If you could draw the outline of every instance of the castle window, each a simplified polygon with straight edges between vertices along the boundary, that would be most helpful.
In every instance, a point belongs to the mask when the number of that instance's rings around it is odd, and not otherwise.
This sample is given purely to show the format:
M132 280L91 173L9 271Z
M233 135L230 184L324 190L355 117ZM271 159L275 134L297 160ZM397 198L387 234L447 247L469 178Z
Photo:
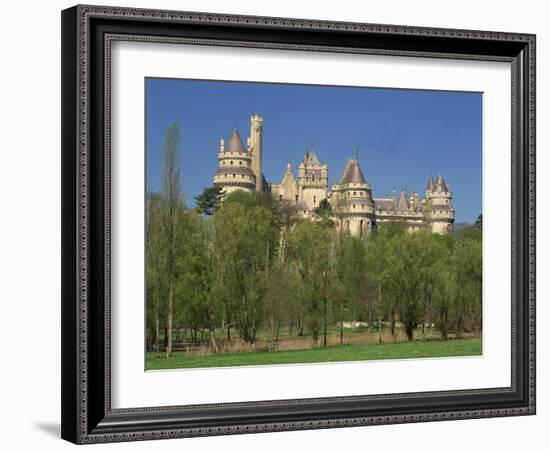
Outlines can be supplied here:
M233 161L230 161L230 165L233 165Z
M242 161L239 161L239 165L242 165Z
M236 174L233 174L233 178L236 178Z
M298 195L295 196L295 201L298 202Z
M314 205L316 205L316 196L314 196L313 201Z
M354 210L356 205L354 204L353 204L352 207Z
M312 174L312 181L315 181L315 174Z

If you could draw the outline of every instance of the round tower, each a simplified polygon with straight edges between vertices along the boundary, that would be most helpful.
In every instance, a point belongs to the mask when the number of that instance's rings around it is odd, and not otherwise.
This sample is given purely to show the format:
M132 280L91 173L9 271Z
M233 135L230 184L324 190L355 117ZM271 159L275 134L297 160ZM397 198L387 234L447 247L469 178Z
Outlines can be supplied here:
M427 217L431 225L432 232L437 233L444 234L452 231L455 213L452 204L452 194L440 172L437 178L435 184L431 176L428 184L426 194L426 201Z
M245 149L240 136L236 128L235 128L226 146L222 138L218 155L218 168L214 176L214 184L222 189L224 194L228 194L237 190L243 190L249 192L253 192L256 188L256 177L251 168L252 162L252 158L249 152Z
M376 227L375 211L371 187L364 177L357 159L351 159L347 162L341 182L333 187L333 194L331 199L332 207L340 221L340 225L343 231L347 231L354 236L363 238Z

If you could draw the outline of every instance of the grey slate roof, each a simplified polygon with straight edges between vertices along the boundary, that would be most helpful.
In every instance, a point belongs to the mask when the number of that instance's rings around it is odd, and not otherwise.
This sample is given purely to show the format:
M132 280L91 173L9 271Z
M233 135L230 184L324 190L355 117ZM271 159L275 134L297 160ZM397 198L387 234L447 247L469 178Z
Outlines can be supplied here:
M307 165L320 166L320 163L314 151L307 151L304 156L304 163Z
M247 153L247 151L244 146L241 138L239 134L237 129L235 128L233 131L228 143L225 147L223 152L226 152Z
M378 210L385 211L389 212L394 210L395 206L393 199L389 198L376 198L375 200L374 198L375 208Z
M448 189L446 184L441 174L441 172L438 176L436 183L437 187L441 186L441 191L444 192L448 192Z
M397 205L397 211L400 212L408 212L409 210L409 206L404 191L402 191Z
M426 190L431 191L435 190L434 189L434 186L433 177L430 175L426 189Z
M219 174L242 174L250 176L254 176L254 174L250 167L246 167L236 166L234 167L222 167L218 168L216 173Z
M352 183L359 184L366 184L366 181L362 173L361 169L357 160L349 160L344 173L342 181L343 184L348 184Z

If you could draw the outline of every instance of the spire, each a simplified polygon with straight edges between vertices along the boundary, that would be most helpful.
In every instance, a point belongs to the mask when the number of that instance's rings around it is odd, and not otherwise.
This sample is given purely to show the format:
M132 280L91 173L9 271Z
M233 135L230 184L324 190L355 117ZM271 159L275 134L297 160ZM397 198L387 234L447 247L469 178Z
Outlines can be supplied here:
M441 174L440 172L437 178L436 184L438 188L439 189L443 192L448 192L447 186Z
M401 191L398 204L397 207L397 211L400 212L408 212L409 208L404 191Z
M231 136L228 143L225 147L224 151L226 152L247 153L247 152L244 147L243 144L242 140L236 128L234 128Z
M434 183L432 175L430 175L426 189L428 191L429 191L433 192L434 188Z
M306 152L304 156L304 161L305 165L315 166L319 166L320 164L315 152L311 149L307 151Z
M366 181L362 173L361 169L357 160L349 160L343 176L342 183L347 184L353 183L358 184L366 184Z

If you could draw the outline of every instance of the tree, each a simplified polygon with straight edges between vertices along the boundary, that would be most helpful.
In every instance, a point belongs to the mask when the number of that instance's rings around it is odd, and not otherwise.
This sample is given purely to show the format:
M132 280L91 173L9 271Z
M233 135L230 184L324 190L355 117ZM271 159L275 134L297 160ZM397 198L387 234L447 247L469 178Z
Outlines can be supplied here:
M198 213L207 215L208 216L213 215L215 211L218 207L220 203L222 194L222 189L218 186L213 186L209 187L205 187L202 193L194 197L196 204L196 209Z
M344 330L343 326L344 316L344 310L350 307L353 312L353 319L356 320L358 312L361 306L361 302L365 295L366 271L366 261L365 244L361 239L341 233L335 233L334 268L330 290L333 301L338 308L339 323L340 329L340 343L343 344Z
M331 257L331 229L316 222L304 221L297 223L295 228L289 237L287 248L287 254L293 266L298 273L302 281L302 288L300 292L300 298L303 305L306 324L311 332L314 343L318 343L322 326L324 331L324 345L326 345L326 332L328 320L328 303Z
M170 357L173 347L173 307L174 285L177 249L175 247L175 239L177 228L178 210L181 206L179 155L181 137L178 123L173 123L166 132L164 148L164 166L162 192L163 201L165 202L164 229L164 233L166 248L166 269L168 296L167 315L167 339L166 356Z
M321 223L327 226L334 226L334 213L328 199L322 199L319 203L318 207L314 209L314 213Z
M384 273L386 289L396 301L397 312L405 330L407 340L414 340L414 331L424 319L425 307L425 295L435 255L433 248L430 244L431 234L427 232L418 232L397 235L392 238L388 247L388 258Z
M256 196L242 191L236 191L226 198L214 217L217 253L219 258L218 268L231 314L241 338L252 345L256 339L256 333L264 316L265 301L267 281L277 251L279 231L273 218L273 210L261 204Z
M164 205L162 196L156 193L148 193L146 204L146 232L147 264L146 268L147 290L147 316L148 328L153 337L152 341L155 351L158 355L160 351L160 326L166 288L166 278L165 274L166 260L166 250L163 229L163 223Z
M482 214L480 213L475 222L474 225L480 229L481 231L482 229L482 222L483 222L482 218Z
M432 245L437 245L437 259L433 265L426 295L430 303L430 315L443 340L448 339L448 334L455 328L456 322L456 304L457 292L456 275L452 257L452 247L447 246L442 240L433 239Z
M390 223L379 224L375 231L369 234L366 244L367 245L366 258L367 277L377 288L378 300L375 304L379 322L379 331L380 335L379 339L381 342L381 326L382 318L385 317L390 321L390 327L391 335L395 336L396 317L397 313L398 298L390 287L392 280L387 271L388 266L390 262L391 247L393 239L399 239L405 235L406 230L404 224L397 222L388 222Z
M453 255L453 266L456 276L456 283L458 287L456 294L457 335L464 331L464 329L468 321L475 330L481 330L482 324L482 245L480 240L466 238L457 240Z
M194 211L188 210L181 213L178 241L177 270L178 274L177 305L180 320L187 323L192 329L205 328L209 331L210 343L215 352L219 351L215 333L216 328L222 326L223 304L219 301L221 288L217 275L217 257L215 253L212 222L205 220Z

